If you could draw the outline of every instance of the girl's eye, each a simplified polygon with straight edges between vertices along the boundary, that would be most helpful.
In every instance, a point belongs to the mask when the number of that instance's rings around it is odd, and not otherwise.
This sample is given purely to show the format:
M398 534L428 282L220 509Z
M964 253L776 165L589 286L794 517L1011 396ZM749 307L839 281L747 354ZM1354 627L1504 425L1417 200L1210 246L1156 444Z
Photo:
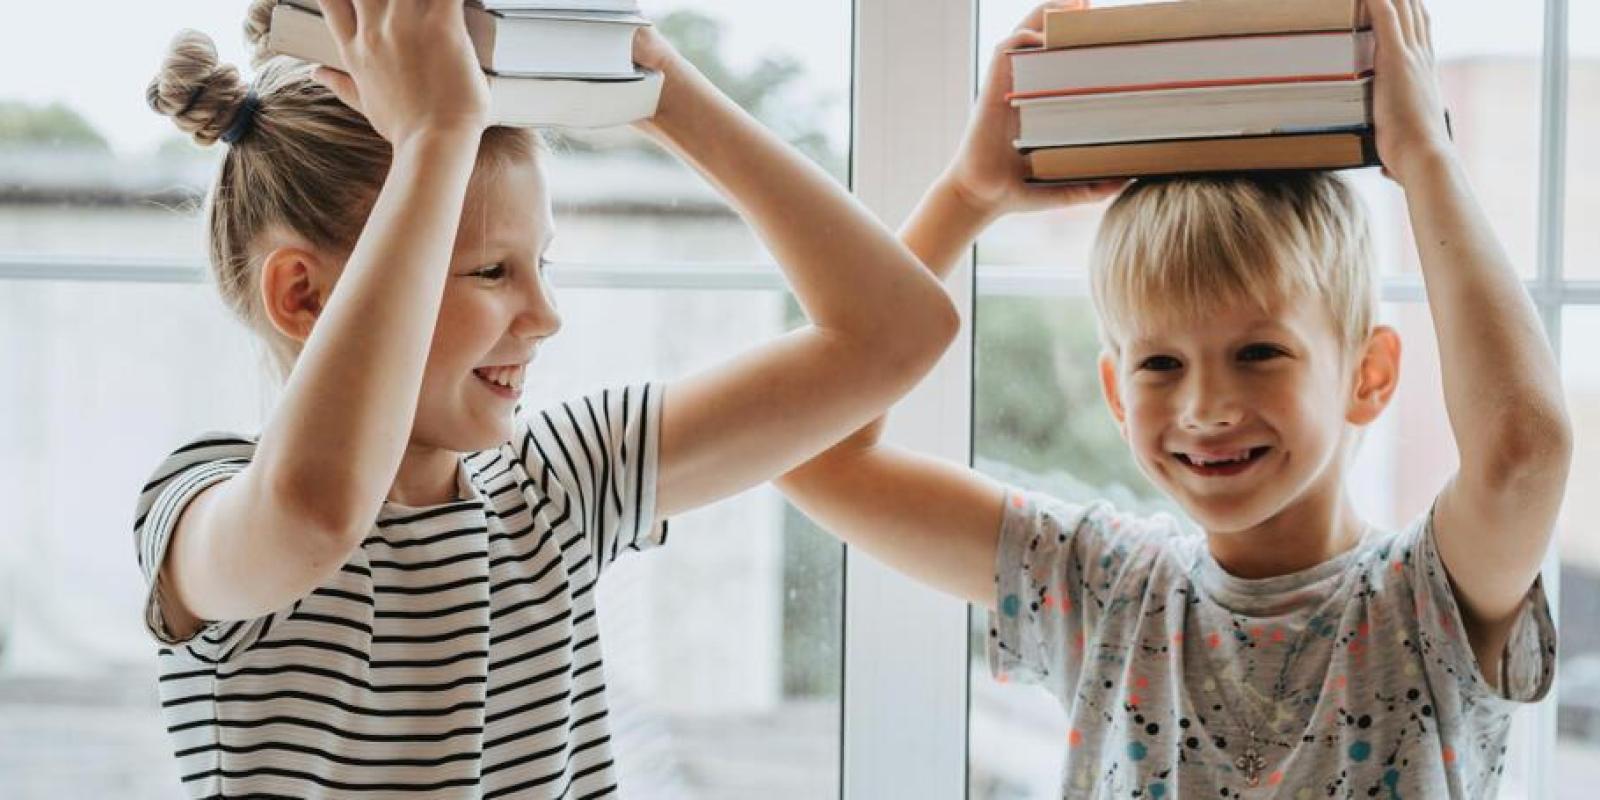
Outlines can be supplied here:
M1169 371L1177 368L1181 366L1177 359L1170 356L1159 355L1144 359L1139 365L1139 369L1143 370L1160 371Z
M1240 360L1253 361L1262 361L1269 360L1286 354L1283 350L1275 346L1264 344L1253 344L1242 349L1239 354Z
M485 266L473 273L473 276L489 280L498 280L504 278L507 270L503 263L498 263Z

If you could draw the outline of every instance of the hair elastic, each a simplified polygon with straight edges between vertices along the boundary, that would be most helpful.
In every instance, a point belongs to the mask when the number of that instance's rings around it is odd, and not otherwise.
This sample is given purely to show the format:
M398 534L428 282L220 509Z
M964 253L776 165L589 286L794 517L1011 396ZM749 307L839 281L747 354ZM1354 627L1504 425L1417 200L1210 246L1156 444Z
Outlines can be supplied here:
M256 90L250 89L229 127L220 137L221 141L230 145L235 144L253 128L256 115L262 105Z

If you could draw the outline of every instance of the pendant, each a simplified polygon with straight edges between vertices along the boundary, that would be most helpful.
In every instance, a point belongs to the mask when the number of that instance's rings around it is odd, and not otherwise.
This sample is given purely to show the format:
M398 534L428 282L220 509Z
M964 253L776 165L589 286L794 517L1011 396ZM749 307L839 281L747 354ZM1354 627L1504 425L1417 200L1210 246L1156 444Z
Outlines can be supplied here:
M1247 785L1252 788L1260 786L1260 774L1268 765L1252 744L1234 763L1235 767L1244 773Z

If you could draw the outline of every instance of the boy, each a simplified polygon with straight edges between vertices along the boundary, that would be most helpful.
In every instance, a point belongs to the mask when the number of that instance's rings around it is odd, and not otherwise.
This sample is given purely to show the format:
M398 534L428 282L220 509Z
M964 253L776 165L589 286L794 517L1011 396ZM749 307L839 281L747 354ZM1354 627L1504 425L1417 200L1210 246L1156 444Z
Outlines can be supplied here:
M785 477L779 485L808 513L853 543L920 579L990 609L989 659L998 677L1041 683L1061 700L1070 718L1064 797L1493 797L1514 704L1542 699L1552 680L1556 640L1538 575L1564 490L1572 444L1555 363L1531 305L1478 207L1448 140L1434 72L1429 19L1419 0L1372 0L1378 42L1374 114L1384 170L1405 190L1438 334L1447 404L1462 464L1427 514L1400 533L1377 533L1359 520L1341 486L1360 430L1383 412L1397 384L1400 344L1395 331L1374 324L1369 239L1359 203L1341 180L1320 173L1143 181L1124 192L1104 217L1090 270L1105 348L1099 367L1106 400L1142 471L1205 531L1189 534L1169 517L1134 518L1101 503L1079 507L997 486L975 473L879 445L875 424ZM1004 50L1040 43L1041 7L1002 45L961 154L907 225L902 238L941 276L986 224L1007 211L1104 197L1118 186L1030 188L1010 143L1015 125L1003 96L1010 76Z

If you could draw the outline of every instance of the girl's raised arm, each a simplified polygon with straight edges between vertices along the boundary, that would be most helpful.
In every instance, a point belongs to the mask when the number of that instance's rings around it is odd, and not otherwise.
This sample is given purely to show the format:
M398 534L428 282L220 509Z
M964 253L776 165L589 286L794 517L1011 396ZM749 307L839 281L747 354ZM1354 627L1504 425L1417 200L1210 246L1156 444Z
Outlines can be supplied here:
M811 324L705 373L678 381L665 390L656 510L663 517L710 502L771 479L807 460L882 413L930 370L954 336L960 322L947 295L911 253L836 182L744 113L648 28L637 39L635 60L665 73L660 111L642 127L706 175L735 205L777 259Z
M163 574L168 628L180 639L200 627L200 620L246 619L270 612L309 593L339 569L369 529L393 481L407 445L466 193L487 119L488 91L468 40L459 4L340 0L320 0L351 73L319 76L348 104L362 109L373 126L393 147L392 166L359 239L342 268L288 235L270 244L263 272L273 324L305 342L276 411L261 435L253 460L241 473L202 492L186 507L168 548ZM337 288L326 294L326 283L337 273Z

